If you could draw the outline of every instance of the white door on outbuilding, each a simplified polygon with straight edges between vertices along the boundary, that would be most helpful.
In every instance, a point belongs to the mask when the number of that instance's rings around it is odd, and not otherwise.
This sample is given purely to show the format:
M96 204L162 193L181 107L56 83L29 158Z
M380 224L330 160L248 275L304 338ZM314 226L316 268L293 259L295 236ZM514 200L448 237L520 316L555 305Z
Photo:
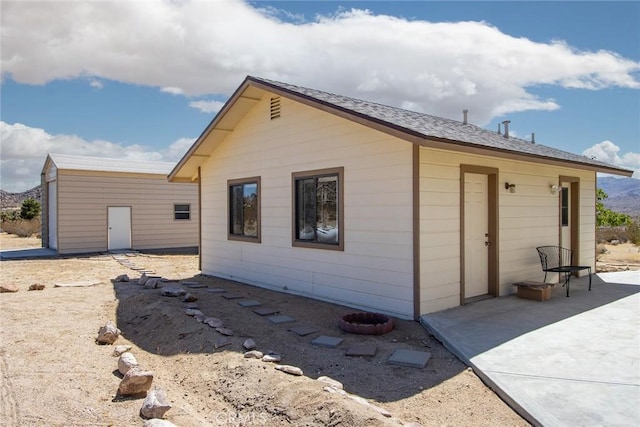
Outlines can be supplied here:
M108 207L108 250L131 249L131 207Z
M47 196L47 203L48 207L47 212L48 222L47 220L48 228L48 247L52 249L57 249L57 181L52 181L48 183Z

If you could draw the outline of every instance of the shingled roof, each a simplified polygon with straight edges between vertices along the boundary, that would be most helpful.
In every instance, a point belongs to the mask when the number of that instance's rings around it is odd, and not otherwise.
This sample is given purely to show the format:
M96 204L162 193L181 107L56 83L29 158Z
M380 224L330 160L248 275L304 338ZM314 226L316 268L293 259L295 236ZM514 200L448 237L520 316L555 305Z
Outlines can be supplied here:
M248 80L253 80L291 93L295 93L329 106L352 112L407 133L422 137L448 141L454 144L473 144L480 147L557 160L564 160L571 162L594 166L598 168L616 169L622 172L633 172L593 159L511 136L507 138L503 135L472 124L467 124L454 120L376 103L298 86L250 76Z
M210 136L213 140L221 140L231 131L237 122L266 92L290 98L311 106L393 135L419 145L432 146L459 151L473 150L484 154L580 168L627 176L631 176L634 172L601 161L510 136L508 138L496 132L471 124L345 96L252 76L247 77L168 176L170 180L197 180L197 166L203 162L216 142L205 143Z

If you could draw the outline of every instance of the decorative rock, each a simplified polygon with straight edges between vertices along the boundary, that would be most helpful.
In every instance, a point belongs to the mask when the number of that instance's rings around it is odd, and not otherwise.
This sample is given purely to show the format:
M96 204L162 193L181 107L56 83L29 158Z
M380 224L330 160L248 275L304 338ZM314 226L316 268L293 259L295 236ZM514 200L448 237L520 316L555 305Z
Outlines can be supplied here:
M194 318L198 323L203 323L203 322L206 318L206 316L202 315L195 315Z
M164 414L172 407L168 401L165 392L159 388L155 388L150 390L143 403L140 414L143 418L154 419L154 418L159 419L163 418Z
M204 316L204 315L200 310L196 309L186 309L185 312L186 315L191 316L196 316L196 315L200 316Z
M319 381L329 385L330 386L336 389L344 389L344 387L342 383L327 376L322 376L317 378L317 381Z
M114 347L113 354L114 357L117 357L130 350L131 350L132 346L130 345L119 345Z
M184 306L187 308L195 309L199 309L199 305L195 303L188 303Z
M145 284L148 279L148 277L146 273L143 273L139 279L138 282L139 285L145 285Z
M262 358L262 361L265 362L271 362L276 363L281 361L281 357L279 354L271 353L266 355L265 354Z
M218 327L214 329L221 334L227 336L233 336L233 332L231 329L223 327Z
M190 293L186 293L183 299L184 302L193 302L198 300L198 298L194 295Z
M133 354L129 352L123 352L118 361L118 369L121 374L124 375L131 369L138 366L138 363Z
M100 328L98 332L98 336L97 340L98 344L113 344L118 338L121 331L109 320L104 326Z
M297 376L301 376L303 375L303 371L299 368L294 366L288 365L276 365L274 369L279 370L286 373Z
M252 350L244 353L244 358L249 358L262 359L264 355L263 354L263 353L257 350Z
M39 290L43 290L45 289L45 285L41 284L33 284L29 286L28 290L30 291Z
M248 339L244 341L243 346L245 349L249 350L253 350L256 348L256 344L254 340L252 339Z
M16 292L20 289L14 284L0 284L0 293L11 293Z
M219 319L211 317L209 317L204 320L204 323L208 325L213 328L216 328L223 327L223 322Z
M153 379L153 372L144 370L139 367L134 367L127 372L121 382L118 390L119 394L123 396L143 394L147 392L151 387Z
M127 274L123 274L118 276L114 279L114 282L118 283L119 282L129 282L130 280L130 279Z
M156 277L152 278L148 278L143 286L147 289L156 289L161 281L161 278L157 278Z
M161 419L149 419L151 420L146 420L143 425L143 427L177 427L177 426L169 421Z
M217 349L231 344L231 341L225 337L220 337L222 338L218 338L214 343L214 348Z
M169 285L163 288L162 287L161 293L163 296L172 297L178 297L183 296L186 294L186 290L180 286L178 285Z

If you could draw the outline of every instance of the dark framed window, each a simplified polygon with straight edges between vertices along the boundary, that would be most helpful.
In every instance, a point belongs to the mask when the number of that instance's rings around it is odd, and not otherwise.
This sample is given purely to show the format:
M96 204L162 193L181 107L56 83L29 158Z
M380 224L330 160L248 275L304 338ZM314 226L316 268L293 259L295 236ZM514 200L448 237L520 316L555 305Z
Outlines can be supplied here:
M174 220L190 220L190 204L174 204Z
M310 247L338 250L344 250L344 227L343 176L344 168L334 168L329 169L292 173L293 186L293 246Z
M569 188L565 187L561 187L561 226L569 226Z
M232 180L228 180L228 239L233 240L240 240L260 243L260 177L253 177L251 178Z

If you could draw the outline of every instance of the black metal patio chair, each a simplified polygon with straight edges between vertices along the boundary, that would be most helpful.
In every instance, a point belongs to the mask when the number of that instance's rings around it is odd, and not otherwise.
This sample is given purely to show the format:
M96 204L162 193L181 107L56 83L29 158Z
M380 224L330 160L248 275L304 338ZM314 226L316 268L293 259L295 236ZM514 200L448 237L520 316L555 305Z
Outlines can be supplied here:
M541 246L536 248L540 258L542 269L545 273L544 280L546 283L547 273L551 272L555 273L564 274L564 282L563 284L566 288L566 296L569 297L570 285L570 276L582 270L588 270L589 282L589 292L591 289L591 267L589 266L573 265L573 251L570 249L557 246Z

